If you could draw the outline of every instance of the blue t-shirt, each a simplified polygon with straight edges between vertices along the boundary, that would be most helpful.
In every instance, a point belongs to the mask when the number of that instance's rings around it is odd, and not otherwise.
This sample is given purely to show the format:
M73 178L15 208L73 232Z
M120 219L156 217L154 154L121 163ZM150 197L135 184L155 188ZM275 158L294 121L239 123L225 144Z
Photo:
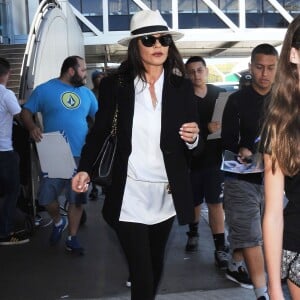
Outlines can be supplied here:
M88 131L87 116L94 117L94 116L98 109L98 102L94 94L86 87L74 87L64 83L58 79L52 79L38 86L34 89L30 97L23 107L34 113L40 112L42 115L44 132L64 131L69 141L73 156L78 157L84 144L86 135Z

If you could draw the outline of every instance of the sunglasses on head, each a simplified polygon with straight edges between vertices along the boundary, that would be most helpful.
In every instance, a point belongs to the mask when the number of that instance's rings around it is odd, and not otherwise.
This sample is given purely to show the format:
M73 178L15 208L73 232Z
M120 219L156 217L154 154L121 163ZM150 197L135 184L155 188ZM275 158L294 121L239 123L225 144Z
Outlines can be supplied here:
M163 35L159 37L156 37L152 35L144 35L146 36L142 36L140 39L142 43L145 47L150 47L154 46L157 40L158 40L160 44L164 47L170 46L172 42L172 38L171 35Z

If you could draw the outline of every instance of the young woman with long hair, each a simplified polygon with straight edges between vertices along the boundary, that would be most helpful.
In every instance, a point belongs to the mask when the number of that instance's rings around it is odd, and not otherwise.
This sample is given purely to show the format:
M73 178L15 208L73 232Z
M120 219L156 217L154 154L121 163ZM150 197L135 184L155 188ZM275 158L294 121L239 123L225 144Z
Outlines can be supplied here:
M281 280L286 279L292 299L296 300L300 299L300 15L289 25L283 44L280 56L275 80L270 101L266 111L266 116L262 133L262 145L264 146L265 178L265 211L263 225L264 246L269 280L269 292L271 300L283 300L284 298L281 286ZM289 202L284 208L284 191Z

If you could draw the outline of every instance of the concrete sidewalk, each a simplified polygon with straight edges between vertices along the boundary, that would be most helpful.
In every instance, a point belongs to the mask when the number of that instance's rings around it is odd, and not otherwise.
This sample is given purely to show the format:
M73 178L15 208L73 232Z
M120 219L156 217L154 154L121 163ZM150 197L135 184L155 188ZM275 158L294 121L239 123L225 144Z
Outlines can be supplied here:
M79 257L66 253L64 244L65 234L62 241L55 247L49 247L49 236L52 228L47 213L42 213L43 221L28 244L13 246L0 246L0 299L7 300L54 300L58 299L107 300L130 300L130 289L124 286L128 275L127 265L114 232L103 220L101 213L103 198L97 201L91 201L86 205L87 219L86 224L80 227L78 238L86 250L86 255ZM171 300L208 299L235 300L233 299L255 300L254 291L242 288L225 278L224 272L218 269L214 264L214 246L207 220L207 216L204 210L199 226L200 235L198 252L190 254L184 251L187 238L186 234L187 226L179 226L175 221L167 247L165 268L161 284L158 293L157 300Z
M252 300L256 298L253 295L253 291L249 290L248 291L242 288L230 288L226 289L222 289L206 291L197 291L178 293L174 293L162 295L158 295L155 300L224 300L228 299L233 300ZM72 298L72 300L126 300L130 299L130 294L116 297L104 298L88 298L90 299L84 298L78 299Z

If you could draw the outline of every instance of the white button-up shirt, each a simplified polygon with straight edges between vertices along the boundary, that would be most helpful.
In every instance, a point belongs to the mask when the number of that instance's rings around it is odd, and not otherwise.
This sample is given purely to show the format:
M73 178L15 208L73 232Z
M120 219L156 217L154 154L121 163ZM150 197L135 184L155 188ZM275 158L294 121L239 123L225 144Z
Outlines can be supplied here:
M154 85L155 92L157 99L157 103L154 109L149 89L149 85L136 78L134 82L135 90L135 107L133 120L132 139L132 151L129 158L127 177L119 221L123 221L141 223L150 225L158 223L168 219L176 214L173 202L172 195L167 193L168 180L165 168L162 152L160 148L161 123L162 101L162 94L164 79L164 71Z
M8 89L2 84L0 84L0 151L9 151L13 150L12 137L13 117L21 112L21 108L15 95L12 91Z

